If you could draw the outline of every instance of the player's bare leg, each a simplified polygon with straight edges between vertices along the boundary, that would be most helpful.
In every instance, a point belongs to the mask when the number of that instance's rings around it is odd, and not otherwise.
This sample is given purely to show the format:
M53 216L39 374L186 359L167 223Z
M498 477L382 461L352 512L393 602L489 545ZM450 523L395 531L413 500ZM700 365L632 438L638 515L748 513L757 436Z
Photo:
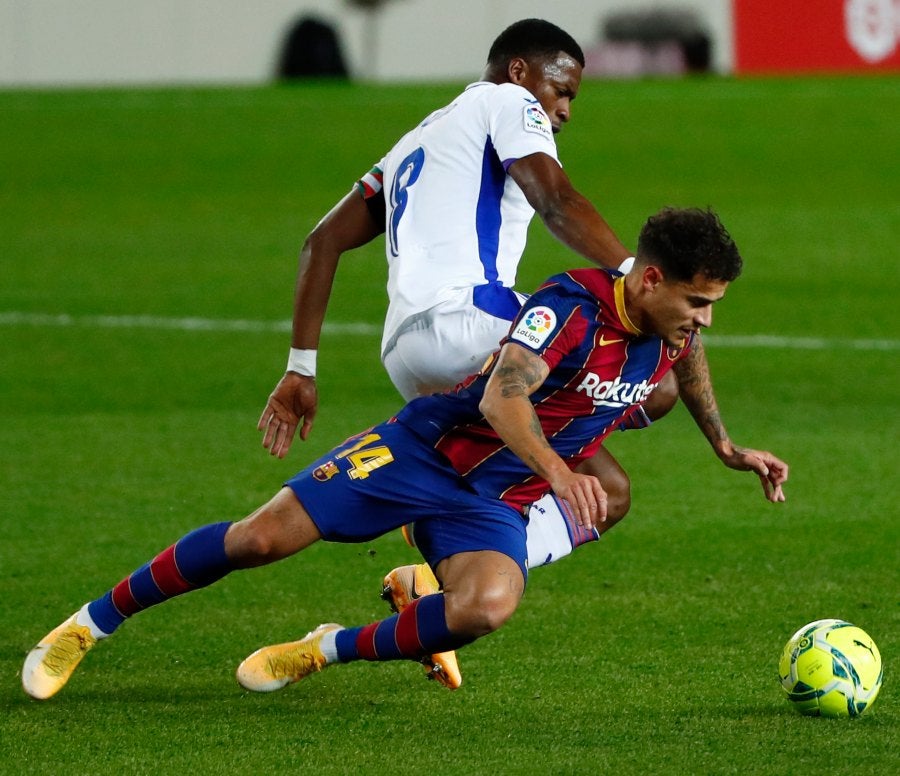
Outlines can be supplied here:
M291 491L285 488L247 518L237 523L222 522L203 526L189 533L128 576L98 599L90 602L44 637L28 654L22 670L23 690L34 698L44 700L56 694L68 681L88 651L111 634L127 619L140 611L192 590L210 585L236 569L260 566L291 555L319 539L319 532Z
M615 457L602 445L592 457L582 462L577 468L578 472L596 476L607 495L607 519L596 526L597 538L604 533L609 530L624 518L630 509L631 499L630 479ZM573 543L572 550L584 542ZM528 566L533 567L530 561Z
M608 496L608 518L595 529L587 530L579 527L566 502L551 494L541 499L530 507L527 535L528 567L533 568L552 563L571 553L574 548L594 540L624 517L630 506L630 481L626 473L611 454L602 448L578 470L593 474L599 478ZM427 563L397 567L385 576L382 597L393 601L394 608L399 611L412 600L438 591L438 584ZM440 671L433 674L428 660L423 661L430 676L453 690L463 682L456 657L451 653L430 655L430 663ZM404 533L413 547L412 525Z
M521 568L509 557L494 550L454 554L439 564L438 573L443 581L443 592L419 597L398 614L368 625L346 628L332 624L320 627L298 641L264 647L251 654L237 669L238 682L247 689L262 692L276 690L313 674L332 664L359 660L378 661L405 659L419 660L425 655L455 649L501 627L515 611L523 593L525 581Z
M464 634L473 641L498 629L514 614L524 592L525 580L519 565L509 557L496 551L460 552L439 563L436 572L442 583L447 626L452 632Z
M631 502L630 479L618 461L602 446L593 457L582 464L577 470L597 476L607 494L607 519L593 530L586 531L578 526L565 502L550 494L531 505L527 530L528 568L535 568L553 563L569 554L580 545L597 539L624 518L629 511ZM636 415L624 428L642 428L663 417L673 408L678 398L678 388L674 373L668 372ZM395 568L385 576L382 597L395 599L392 603L398 611L397 598L405 602L425 593L422 589L416 589L415 580L433 577L430 567L425 563ZM457 676L462 680L455 657L452 663L444 660L445 655L435 655L431 657L436 667L446 662L444 676L434 676L447 686L444 677ZM407 543L414 548L413 523L403 527L402 533Z

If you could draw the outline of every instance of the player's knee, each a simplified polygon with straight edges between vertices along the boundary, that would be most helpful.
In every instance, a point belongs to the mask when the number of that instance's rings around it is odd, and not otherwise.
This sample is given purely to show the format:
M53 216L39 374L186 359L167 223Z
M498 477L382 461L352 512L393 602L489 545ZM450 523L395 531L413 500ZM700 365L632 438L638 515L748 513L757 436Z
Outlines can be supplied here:
M274 559L274 548L275 544L271 536L254 525L251 517L231 525L226 535L225 548L230 561L237 568L247 568L264 565Z
M257 519L253 515L233 524L226 535L225 545L226 553L235 568L249 568L269 564L292 554L292 548L287 547L284 538L278 531L273 531L271 523Z
M670 370L662 379L643 405L645 411L651 420L655 421L666 415L676 404L679 394L677 381L674 373Z
M467 585L457 590L445 588L445 609L448 627L455 633L473 638L478 638L499 629L514 613L521 597L521 587L511 583L507 577L498 575L497 580L490 584Z
M225 552L234 568L245 568L264 565L290 556L320 539L321 535L306 511L289 488L284 487L266 504L247 517L231 525L225 537Z

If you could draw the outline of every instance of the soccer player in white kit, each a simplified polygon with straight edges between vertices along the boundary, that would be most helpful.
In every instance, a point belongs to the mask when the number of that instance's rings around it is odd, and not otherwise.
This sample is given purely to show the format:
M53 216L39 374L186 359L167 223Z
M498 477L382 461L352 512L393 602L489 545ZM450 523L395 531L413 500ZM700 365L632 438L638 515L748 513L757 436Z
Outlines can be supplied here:
M389 302L382 343L382 359L392 380L405 399L446 389L478 370L487 354L494 350L523 302L513 291L519 261L525 248L528 226L534 211L519 186L506 170L522 158L539 153L558 163L551 121L538 100L522 85L482 81L470 85L451 104L432 114L393 147L369 177L375 189L381 176L388 213L385 222Z
M320 332L338 261L342 253L384 234L389 271L389 304L382 341L382 361L403 399L448 389L478 370L506 333L524 298L512 289L534 212L561 242L600 265L626 270L630 253L590 202L575 190L559 162L554 136L569 119L585 60L580 47L567 33L546 21L527 18L510 26L492 43L482 80L468 86L453 102L431 114L399 141L317 225L303 246L295 296L292 343L287 370L270 396L259 422L264 446L279 458L287 454L299 425L302 440L308 437L316 411L315 367ZM602 448L583 470L598 477L608 497L606 523L587 535L579 530L565 506L550 494L531 508L528 529L529 567L555 561L583 542L597 537L628 512L631 486L623 469ZM386 576L396 606L406 601L396 588L427 588L436 584L426 568L408 566ZM671 407L678 393L673 380L661 385L648 402L648 416L659 417Z

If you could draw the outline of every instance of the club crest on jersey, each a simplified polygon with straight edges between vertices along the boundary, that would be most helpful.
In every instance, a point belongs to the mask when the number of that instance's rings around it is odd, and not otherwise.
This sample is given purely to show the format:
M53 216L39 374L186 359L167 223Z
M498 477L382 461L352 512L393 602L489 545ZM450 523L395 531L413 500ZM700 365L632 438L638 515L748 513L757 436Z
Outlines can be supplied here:
M524 110L524 130L552 137L552 126L549 119L539 105L531 104L527 104Z
M324 464L314 469L312 474L315 479L322 482L326 482L339 473L339 469L333 461L329 461Z
M540 306L531 309L521 318L510 336L515 340L534 348L541 347L556 327L557 320L555 313L549 308Z

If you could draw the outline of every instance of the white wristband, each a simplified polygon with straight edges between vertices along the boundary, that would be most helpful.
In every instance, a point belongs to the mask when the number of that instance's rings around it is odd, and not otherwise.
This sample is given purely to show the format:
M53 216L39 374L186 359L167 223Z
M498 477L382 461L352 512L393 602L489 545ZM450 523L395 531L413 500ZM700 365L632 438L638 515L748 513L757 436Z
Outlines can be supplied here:
M627 257L619 266L617 270L623 274L628 274L632 268L635 261L635 257Z
M286 371L294 372L303 376L309 376L314 377L316 373L316 366L317 350L311 349L303 349L291 348Z

